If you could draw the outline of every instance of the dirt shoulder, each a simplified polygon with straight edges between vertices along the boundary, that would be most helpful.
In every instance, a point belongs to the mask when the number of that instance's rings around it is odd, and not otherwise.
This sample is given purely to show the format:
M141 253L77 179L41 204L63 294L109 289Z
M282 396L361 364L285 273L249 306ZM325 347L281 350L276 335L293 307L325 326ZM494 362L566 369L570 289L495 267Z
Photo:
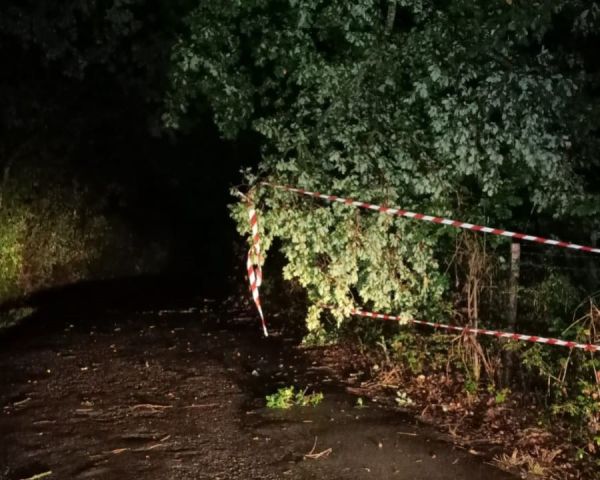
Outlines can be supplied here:
M348 343L316 350L309 350L308 354L337 375L336 382L345 384L348 392L404 412L423 425L430 426L440 433L446 440L499 467L523 478L572 479L600 479L600 473L592 460L575 462L577 446L573 440L568 424L560 422L549 423L546 410L521 394L508 392L480 392L476 395L470 394L464 389L465 379L460 373L449 371L415 375L407 367L387 362L381 353L374 350L360 350L357 344Z

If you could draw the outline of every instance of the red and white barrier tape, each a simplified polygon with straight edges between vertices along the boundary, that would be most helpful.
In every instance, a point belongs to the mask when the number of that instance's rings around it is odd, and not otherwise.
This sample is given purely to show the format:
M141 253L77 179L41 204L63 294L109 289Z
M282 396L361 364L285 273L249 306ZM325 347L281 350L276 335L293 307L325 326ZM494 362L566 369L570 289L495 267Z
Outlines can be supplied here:
M595 253L600 253L600 249L566 242L562 242L545 238L460 222L454 220L415 213L404 210L376 205L336 196L312 192L297 188L263 182L263 185L304 195L342 203L351 206L372 210L391 215L396 215L466 229L521 239L549 245ZM552 338L468 327L463 327L411 319L408 323L423 325L453 331L480 334L519 341L561 346L580 349L591 352L600 351L600 345L590 344L584 344ZM268 336L266 324L259 297L259 288L262 282L262 271L260 265L260 237L258 231L258 220L256 211L250 203L248 209L252 235L252 245L249 251L247 262L248 277L253 298L260 316L265 336ZM353 315L384 320L405 321L402 317L359 310L352 310Z
M262 270L260 264L260 237L258 231L258 220L256 211L250 203L248 210L249 218L251 229L252 241L252 245L249 250L247 260L247 270L251 293L261 319L262 326L265 337L267 337L268 333L265 320L260 301L259 288L262 283Z
M268 183L262 181L262 185L303 195L322 199L333 202L338 202L350 206L371 210L390 215L399 216L440 224L446 225L458 228L481 232L533 242L559 247L594 253L600 253L600 248L575 244L575 243L553 240L538 236L525 234L511 231L468 223L446 218L422 214L409 211L394 207L387 207L355 200L348 198L314 192L289 186Z
M519 341L523 341L568 347L580 349L591 352L600 351L600 345L590 344L583 344L571 341L567 341L559 339L520 334L476 328L456 326L431 322L409 319L408 323L423 325L453 331L487 335L499 338L504 338ZM353 310L352 315L385 320L398 321L407 321L399 316L357 310Z

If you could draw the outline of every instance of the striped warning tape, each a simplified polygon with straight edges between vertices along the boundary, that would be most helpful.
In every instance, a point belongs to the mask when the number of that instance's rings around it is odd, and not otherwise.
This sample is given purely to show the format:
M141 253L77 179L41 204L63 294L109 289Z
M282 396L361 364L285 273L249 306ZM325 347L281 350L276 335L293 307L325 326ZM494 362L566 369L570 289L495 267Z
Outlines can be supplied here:
M409 323L429 326L431 327L460 332L493 336L497 338L504 338L519 341L523 341L568 347L580 349L591 352L600 351L600 345L590 344L583 344L571 341L567 341L559 339L505 332L485 329L457 326L418 320L408 319ZM394 321L406 322L406 320L398 316L371 312L360 310L354 310L350 313L357 316Z
M439 217L435 217L411 212L395 208L390 208L363 202L355 201L351 199L318 193L292 187L262 182L263 185L300 194L343 203L347 205L368 209L391 215L405 216L435 223L449 225L454 227L467 229L511 237L550 245L596 253L600 253L600 249L547 239L540 237L480 226ZM600 345L580 343L552 338L491 330L450 325L413 319L409 319L408 323L423 325L453 331L492 336L499 338L561 346L580 349L591 352L600 351ZM248 253L247 266L249 280L253 298L260 316L265 336L268 336L266 324L259 297L259 288L262 282L262 271L260 265L260 237L258 231L258 219L256 211L251 203L248 203L248 212L252 235L252 245ZM371 312L355 309L351 313L356 316L395 321L407 321L401 317L392 315Z
M249 250L247 260L247 270L252 296L260 316L264 335L268 336L266 324L260 301L259 288L262 283L262 270L260 264L260 238L258 230L258 219L256 211L252 205L248 203L248 212L251 229L252 241L252 245Z
M387 207L355 200L348 198L314 192L289 186L274 184L262 181L262 185L303 195L322 199L333 202L342 203L349 206L371 210L390 215L400 216L469 230L481 232L559 247L594 253L600 253L600 248L575 244L575 243L554 240L538 236L525 234L511 231L468 223L446 218L422 214L409 211L394 207Z

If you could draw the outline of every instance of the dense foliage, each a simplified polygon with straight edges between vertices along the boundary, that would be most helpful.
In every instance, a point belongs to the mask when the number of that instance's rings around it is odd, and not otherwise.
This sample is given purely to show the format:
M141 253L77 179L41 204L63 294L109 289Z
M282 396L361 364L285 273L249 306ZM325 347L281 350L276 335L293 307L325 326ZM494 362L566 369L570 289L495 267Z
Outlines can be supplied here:
M224 136L232 136L250 127L263 135L265 147L258 178L431 213L449 215L489 224L530 225L532 213L536 219L587 216L588 225L600 206L596 184L598 160L593 154L598 141L598 110L593 81L597 68L587 53L589 36L596 33L600 16L597 3L583 2L433 1L399 2L294 0L288 2L258 1L202 2L188 18L189 31L175 47L173 81L167 120L175 126L193 104L209 105ZM379 216L359 215L344 206L329 206L258 187L252 194L261 211L266 245L278 237L287 260L285 277L297 279L307 290L313 304L308 320L310 330L319 330L319 303L334 304L344 311L357 302L379 309L399 311L407 315L433 315L439 308L449 282L439 264L451 258L455 232ZM241 203L234 211L242 232L248 231ZM248 181L252 186L257 178L249 172Z

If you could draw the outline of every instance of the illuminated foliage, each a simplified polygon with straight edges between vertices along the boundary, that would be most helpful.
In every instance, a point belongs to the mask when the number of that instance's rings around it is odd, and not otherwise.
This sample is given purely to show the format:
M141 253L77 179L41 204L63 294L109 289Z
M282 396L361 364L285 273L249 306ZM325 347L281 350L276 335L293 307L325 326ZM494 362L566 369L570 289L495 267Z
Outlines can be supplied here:
M396 2L292 0L288 2L240 1L202 2L188 18L189 33L180 39L173 52L172 88L165 121L176 127L193 104L211 108L224 137L234 137L243 129L253 129L264 136L264 154L257 178L436 214L449 214L474 221L524 223L531 212L567 218L573 210L584 216L597 213L599 204L586 175L599 162L589 154L597 126L583 57L575 48L598 24L598 8L585 2L455 1ZM360 215L345 206L330 206L259 187L252 193L261 213L265 245L278 237L287 260L284 275L297 280L306 288L313 303L307 321L312 332L319 329L320 302L339 306L338 319L356 302L409 315L438 313L447 283L436 258L450 255L447 231L407 221L366 214ZM243 204L232 209L241 233L248 232ZM254 185L256 178L247 172L247 182Z

